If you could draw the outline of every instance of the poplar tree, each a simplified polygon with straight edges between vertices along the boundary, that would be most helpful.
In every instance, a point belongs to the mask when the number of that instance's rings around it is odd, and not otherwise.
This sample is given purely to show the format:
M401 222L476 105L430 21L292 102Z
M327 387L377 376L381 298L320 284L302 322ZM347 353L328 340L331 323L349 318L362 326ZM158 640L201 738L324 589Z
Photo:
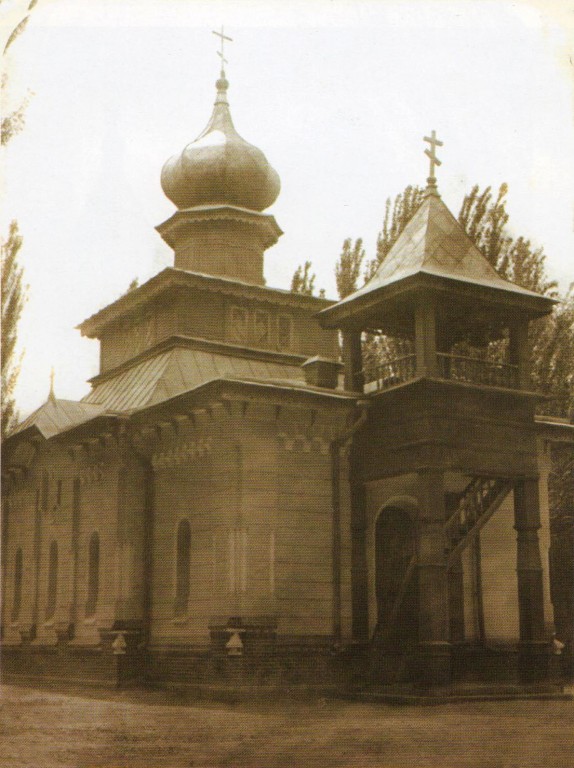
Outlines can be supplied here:
M8 237L0 244L1 256L1 386L1 433L3 438L15 424L17 417L13 395L16 382L20 369L20 360L15 358L15 349L17 338L17 327L25 301L25 290L23 286L23 269L18 265L17 258L22 242L16 221L11 221Z
M365 253L363 246L363 242L361 238L357 239L352 246L352 240L349 238L344 241L341 254L337 262L335 271L338 294L341 299L354 292L358 287L358 282Z
M17 422L17 414L13 394L21 364L21 359L15 360L15 350L17 338L17 326L26 300L22 266L18 265L17 256L22 244L22 239L19 233L17 221L10 222L8 237L0 243L1 295L1 347L0 351L1 369L1 418L0 427L2 439ZM25 112L29 102L30 91L16 108L2 116L0 123L0 145L4 146L24 128ZM37 0L30 0L25 15L11 33L4 47L4 55L25 29L30 18L29 13L37 3ZM8 87L8 76L4 73L0 82L0 91L4 94Z
M292 292L310 296L314 295L316 275L311 273L312 264L311 261L306 261L304 265L300 265L295 272L292 278L291 287Z

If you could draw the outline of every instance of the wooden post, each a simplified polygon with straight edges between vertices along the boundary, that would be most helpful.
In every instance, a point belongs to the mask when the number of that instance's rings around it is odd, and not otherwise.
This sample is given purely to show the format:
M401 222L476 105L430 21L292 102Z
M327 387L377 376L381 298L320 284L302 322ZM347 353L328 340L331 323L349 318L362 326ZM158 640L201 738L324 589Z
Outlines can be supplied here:
M526 390L531 388L529 358L528 324L525 320L511 325L509 329L509 362L518 367L518 383L520 388Z
M363 378L362 365L361 335L360 331L343 331L343 351L344 373L344 386L346 390L358 392L363 392L364 380Z
M79 618L78 593L79 569L80 524L81 512L81 485L79 477L74 477L73 481L72 504L72 519L71 538L72 560L72 592L70 618L71 623L75 626Z
M519 651L519 675L522 682L530 682L547 679L548 674L549 650L549 639L545 636L544 615L543 578L538 533L540 526L538 479L524 478L515 483L514 494L514 504L515 528L517 532L517 568L520 634Z
M415 309L415 333L416 367L417 376L437 377L438 373L436 339L436 311L434 303L430 297L421 296Z
M420 672L422 681L431 685L444 685L449 683L451 678L451 647L450 640L448 571L445 543L444 525L446 516L445 505L444 474L440 471L432 470L419 473L419 497L420 507L419 534L419 649L421 664Z
M463 568L461 556L459 554L455 559L448 571L449 581L449 606L450 628L450 639L452 643L459 643L464 641L465 637L464 608L464 597Z

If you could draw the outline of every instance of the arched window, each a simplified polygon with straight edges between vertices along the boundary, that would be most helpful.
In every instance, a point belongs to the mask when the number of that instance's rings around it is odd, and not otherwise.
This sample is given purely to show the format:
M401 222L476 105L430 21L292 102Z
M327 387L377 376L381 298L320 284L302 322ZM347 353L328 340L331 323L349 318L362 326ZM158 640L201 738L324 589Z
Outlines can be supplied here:
M14 591L12 613L11 619L14 622L18 620L21 608L23 571L23 555L21 547L16 553L14 571Z
M48 577L48 584L46 608L46 620L50 620L54 616L56 608L57 602L58 568L58 549L57 544L54 540L50 546L49 554Z
M191 537L190 526L188 520L182 520L179 524L177 532L176 576L176 592L174 610L176 616L181 616L187 612L190 589L190 559Z
M99 570L100 550L98 533L94 532L90 537L88 553L88 589L87 600L84 614L88 617L95 615L97 605L99 588Z

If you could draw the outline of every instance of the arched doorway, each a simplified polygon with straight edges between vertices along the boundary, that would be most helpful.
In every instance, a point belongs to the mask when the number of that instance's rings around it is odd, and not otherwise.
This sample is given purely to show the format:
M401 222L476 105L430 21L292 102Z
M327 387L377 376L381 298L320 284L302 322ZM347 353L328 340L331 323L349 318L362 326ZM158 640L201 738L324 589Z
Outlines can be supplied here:
M384 652L403 655L411 652L418 642L418 583L416 563L416 542L414 525L410 516L405 510L394 506L383 509L376 522L375 535L375 584L377 604L377 624L373 640Z

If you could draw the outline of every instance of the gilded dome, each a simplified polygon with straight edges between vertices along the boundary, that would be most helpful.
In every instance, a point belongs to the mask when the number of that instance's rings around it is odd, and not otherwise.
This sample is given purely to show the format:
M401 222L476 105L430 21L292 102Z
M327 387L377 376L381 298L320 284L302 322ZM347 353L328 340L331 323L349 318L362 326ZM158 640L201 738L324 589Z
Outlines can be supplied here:
M217 95L211 119L203 132L179 154L169 159L162 169L161 182L164 193L180 209L209 205L231 205L261 211L271 205L276 199L280 190L280 181L277 172L271 167L262 151L245 141L235 130L227 101L228 82L223 74L216 83Z

